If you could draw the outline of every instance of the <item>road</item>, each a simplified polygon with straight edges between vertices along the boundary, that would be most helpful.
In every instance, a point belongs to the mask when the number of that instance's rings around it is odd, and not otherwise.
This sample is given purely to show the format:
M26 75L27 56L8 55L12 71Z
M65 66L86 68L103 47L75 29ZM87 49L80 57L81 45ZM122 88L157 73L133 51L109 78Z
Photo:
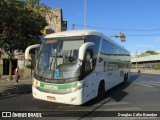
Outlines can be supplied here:
M105 98L101 101L97 102L93 100L81 106L77 106L61 104L48 102L34 99L31 93L25 94L21 94L17 96L9 97L11 98L0 99L0 111L16 111L20 112L23 111L23 112L27 111L31 112L32 111L34 112L39 111L43 113L42 116L45 118L46 115L50 120L54 116L60 119L60 117L64 117L66 119L86 119L86 118L94 120L106 119L105 117L107 116L108 119L111 119L111 118L108 117L111 115L112 119L118 120L122 120L125 118L119 117L121 118L117 118L118 116L113 117L117 112L115 113L109 113L109 111L112 111L124 112L126 113L132 111L160 111L160 75L143 74L137 75L139 74L132 73L130 78L127 84L121 84L106 92L106 94ZM160 120L160 118L157 118L153 117L152 119L153 119ZM102 111L108 111L108 112L103 113ZM138 117L134 118L138 120ZM147 119L151 119L151 118L145 118ZM59 112L54 112L54 111L58 111ZM109 115L105 115L105 114L109 114ZM128 118L126 119L130 119L132 118ZM99 111L101 112L96 112Z

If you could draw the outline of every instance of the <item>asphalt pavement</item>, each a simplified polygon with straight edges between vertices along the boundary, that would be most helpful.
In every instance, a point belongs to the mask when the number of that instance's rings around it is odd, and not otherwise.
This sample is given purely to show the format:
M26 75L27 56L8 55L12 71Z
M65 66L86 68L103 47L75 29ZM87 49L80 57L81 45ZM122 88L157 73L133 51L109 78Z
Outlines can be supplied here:
M18 83L17 84L15 79L11 80L9 80L6 78L0 78L0 99L4 99L13 96L11 97L16 96L22 94L24 94L31 93L32 83L32 78L20 78Z
M7 97L16 96L22 94L24 94L31 93L32 89L32 78L21 78L19 79L19 83L16 83L15 77L13 77L13 80L9 80L6 78L0 78L0 99L9 98ZM159 71L157 70L153 70L155 71L151 70L147 71L148 70L141 70L141 73L157 74L160 74L160 69ZM138 71L136 70L131 70L131 72L138 73Z
M159 116L160 106L159 102L160 98L160 76L159 74L155 75L156 74L131 73L131 74L130 78L126 84L121 84L117 86L106 92L106 94L103 100L99 101L92 100L85 104L80 106L76 106L45 101L36 99L34 99L31 93L27 94L15 94L18 96L4 99L0 99L0 111L16 112L19 113L24 112L28 114L29 113L36 113L40 112L42 115L42 119L46 120L51 119L51 120L55 119L60 120L58 119L65 120L102 120L100 119L107 120L160 120ZM141 113L148 114L146 113L153 114L157 114L158 117L152 117L145 116L141 117ZM126 115L130 113L132 117L121 117L121 115ZM135 112L137 116L133 116ZM14 120L14 117L10 118ZM34 118L28 118L29 120ZM21 82L19 85L23 83L20 81ZM120 113L120 117L118 117L119 115ZM22 119L24 118L20 118L18 119ZM41 118L36 118L39 119Z

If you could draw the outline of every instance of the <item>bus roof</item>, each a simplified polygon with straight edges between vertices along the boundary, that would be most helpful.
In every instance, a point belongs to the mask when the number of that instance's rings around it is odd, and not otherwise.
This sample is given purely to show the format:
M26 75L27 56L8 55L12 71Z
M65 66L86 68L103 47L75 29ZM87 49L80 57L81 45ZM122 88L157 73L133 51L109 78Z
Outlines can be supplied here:
M50 34L46 35L45 38L59 37L64 37L75 36L79 36L92 35L96 35L101 36L102 33L100 32L98 32L94 30L72 30L68 31L64 31Z
M109 37L102 33L95 30L71 30L67 31L64 31L55 33L49 34L44 37L46 39L47 38L64 37L79 36L94 35L99 36L105 38L107 38L107 40L116 45L124 49L129 52L128 50L127 50L119 44L113 40Z

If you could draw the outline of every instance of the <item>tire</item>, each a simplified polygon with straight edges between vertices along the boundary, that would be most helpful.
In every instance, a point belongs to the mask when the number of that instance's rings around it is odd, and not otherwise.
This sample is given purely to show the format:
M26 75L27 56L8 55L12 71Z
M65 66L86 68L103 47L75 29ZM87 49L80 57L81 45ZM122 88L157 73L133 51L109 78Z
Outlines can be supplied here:
M128 78L128 74L125 74L124 77L124 81L122 82L127 83Z
M99 101L103 99L105 95L105 86L103 81L101 81L99 85L97 98L95 98Z

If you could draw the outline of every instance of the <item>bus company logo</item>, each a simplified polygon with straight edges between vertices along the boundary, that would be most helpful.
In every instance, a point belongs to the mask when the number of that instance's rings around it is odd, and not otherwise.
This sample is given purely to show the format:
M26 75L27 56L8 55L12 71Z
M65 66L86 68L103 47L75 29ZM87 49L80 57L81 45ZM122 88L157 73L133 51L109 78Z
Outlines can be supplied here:
M11 112L2 112L2 117L11 117Z
M54 90L58 90L58 86L46 85L44 85L44 88L47 89Z

